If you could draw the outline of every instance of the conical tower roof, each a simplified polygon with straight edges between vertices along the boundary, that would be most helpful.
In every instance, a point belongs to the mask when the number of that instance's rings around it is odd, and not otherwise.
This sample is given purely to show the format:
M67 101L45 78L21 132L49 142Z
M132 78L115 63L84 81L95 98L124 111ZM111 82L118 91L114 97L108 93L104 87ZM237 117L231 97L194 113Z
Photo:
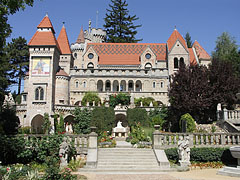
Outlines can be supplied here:
M47 14L42 20L40 23L37 27L38 28L51 28L54 34L55 34L55 31L51 22Z
M186 43L184 39L181 34L176 30L178 29L174 29L173 33L171 35L167 41L168 49L169 53L176 42L178 40L180 41L182 45L186 48L187 51L188 49Z
M77 39L76 43L85 43L84 32L83 31L83 27L81 27L81 30Z
M61 51L63 55L64 54L71 54L71 53L68 37L66 31L66 29L64 25L63 26L57 40Z

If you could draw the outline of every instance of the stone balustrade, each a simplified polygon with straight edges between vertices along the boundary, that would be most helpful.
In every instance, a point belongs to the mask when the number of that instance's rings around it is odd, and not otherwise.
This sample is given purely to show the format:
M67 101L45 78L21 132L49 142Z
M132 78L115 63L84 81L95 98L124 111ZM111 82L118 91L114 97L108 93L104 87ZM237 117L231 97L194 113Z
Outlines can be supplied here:
M228 110L225 108L221 111L217 111L217 114L218 120L222 121L220 120L224 121L228 120L229 121L233 121L240 120L240 110Z
M220 147L231 146L240 145L240 133L162 133L158 131L153 132L153 147L156 149L162 149L173 148L178 146L178 141L181 136L185 139L187 137L189 137L190 147Z

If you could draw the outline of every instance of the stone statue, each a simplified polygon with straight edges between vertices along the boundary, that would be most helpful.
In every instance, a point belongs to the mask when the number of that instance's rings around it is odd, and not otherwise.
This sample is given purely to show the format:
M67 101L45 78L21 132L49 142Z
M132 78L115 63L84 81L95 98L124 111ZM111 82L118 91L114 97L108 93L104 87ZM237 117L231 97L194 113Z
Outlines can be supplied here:
M178 146L178 150L179 160L180 166L189 166L190 164L190 152L189 141L189 137L186 137L186 138L184 141L182 136L179 137Z
M15 103L14 99L13 98L11 93L8 93L8 95L5 95L4 104L3 102L3 107L5 107L10 106L10 107L14 105Z
M143 107L143 102L141 100L140 105L140 107Z
M153 107L153 102L150 102L150 103L149 107Z
M60 147L59 153L60 159L61 163L60 161L60 167L64 167L67 166L68 162L68 156L69 150L69 146L67 142L67 138L65 137L64 136L63 141L60 145Z
M72 124L69 124L69 125L68 129L69 133L73 133Z
M93 101L93 106L95 106L95 101Z
M222 111L221 104L219 102L217 106L217 111Z
M68 132L69 132L69 128L68 121L65 126L65 131Z
M122 123L121 121L118 121L117 126L117 128L123 128Z

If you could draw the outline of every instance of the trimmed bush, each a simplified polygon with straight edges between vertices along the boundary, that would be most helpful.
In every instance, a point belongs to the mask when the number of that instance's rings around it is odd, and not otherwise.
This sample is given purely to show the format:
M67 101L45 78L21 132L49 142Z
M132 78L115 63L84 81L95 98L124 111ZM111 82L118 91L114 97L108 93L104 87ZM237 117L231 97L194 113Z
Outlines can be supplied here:
M91 126L94 126L98 128L96 130L99 135L102 132L106 131L110 131L110 134L112 129L115 125L115 113L113 108L111 107L96 107L92 112Z
M99 97L97 93L91 92L87 92L84 96L82 100L82 106L86 106L88 101L89 103L89 105L92 106L94 101L95 101L95 105L96 105L100 102L101 104L101 99Z
M110 95L109 101L109 105L112 107L114 107L119 104L124 105L129 105L130 103L130 95L125 93L120 93L118 94Z
M185 121L186 123L186 132L192 132L196 130L196 127L195 122L191 115L189 113L185 113L187 114L182 115L179 123L180 129L182 133L182 122Z
M127 120L129 124L130 128L131 126L135 126L135 123L140 123L142 127L150 127L151 125L151 123L148 117L147 111L145 109L139 108L136 108L132 109L128 109L127 112Z
M228 148L217 148L209 147L197 148L193 147L195 148L191 148L190 154L191 158L190 160L196 162L222 162L226 165L235 165L237 164L237 160L233 158ZM166 149L165 152L169 160L175 161L176 162L178 161L178 157L177 148L172 148L170 149Z

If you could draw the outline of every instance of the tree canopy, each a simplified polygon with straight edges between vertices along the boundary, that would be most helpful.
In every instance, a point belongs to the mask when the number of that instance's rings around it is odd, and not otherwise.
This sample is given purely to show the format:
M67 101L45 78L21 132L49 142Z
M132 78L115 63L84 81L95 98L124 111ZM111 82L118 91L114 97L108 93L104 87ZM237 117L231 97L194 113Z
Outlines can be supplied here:
M8 43L6 50L7 58L11 66L10 75L11 73L12 78L16 79L16 81L18 84L18 94L20 94L21 90L21 83L22 79L25 74L29 69L29 53L26 39L21 37L15 38L17 39L12 39L12 42Z
M185 36L185 38L187 45L188 48L192 48L193 43L192 42L191 37L188 31Z
M233 64L234 70L240 74L240 55L238 50L239 46L236 43L236 39L229 34L230 33L224 32L217 38L216 43L215 51L212 52L212 56L215 60L216 59L223 61L227 61Z
M172 81L170 85L169 98L170 98L171 108L172 114L174 114L178 117L174 119L179 119L181 115L186 113L190 113L198 123L208 123L216 120L216 108L218 103L226 104L230 107L234 104L235 100L235 96L238 91L239 85L239 79L234 73L232 67L230 63L217 60L213 60L212 64L209 65L209 69L205 66L192 66L188 67L184 66L180 67L179 71L172 76Z
M104 18L105 24L103 25L107 32L107 42L118 43L133 43L143 40L141 39L136 39L136 37L135 37L137 33L136 29L142 25L134 25L134 21L138 20L139 18L134 15L133 16L129 15L129 11L127 8L128 4L127 4L126 0L111 0L111 4L109 4L110 9L107 9L106 17Z

